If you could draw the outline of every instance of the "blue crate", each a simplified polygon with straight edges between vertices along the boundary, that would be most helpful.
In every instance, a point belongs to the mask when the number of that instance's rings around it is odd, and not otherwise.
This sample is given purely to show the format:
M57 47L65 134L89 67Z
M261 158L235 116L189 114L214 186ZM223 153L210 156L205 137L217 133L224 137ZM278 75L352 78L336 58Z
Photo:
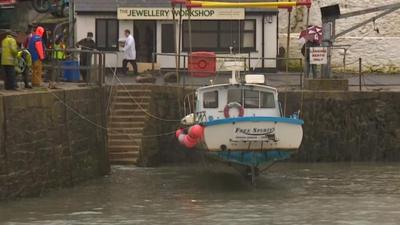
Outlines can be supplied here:
M64 69L63 72L63 76L65 81L69 81L71 82L80 80L80 76L79 65L78 61L68 60L63 62Z

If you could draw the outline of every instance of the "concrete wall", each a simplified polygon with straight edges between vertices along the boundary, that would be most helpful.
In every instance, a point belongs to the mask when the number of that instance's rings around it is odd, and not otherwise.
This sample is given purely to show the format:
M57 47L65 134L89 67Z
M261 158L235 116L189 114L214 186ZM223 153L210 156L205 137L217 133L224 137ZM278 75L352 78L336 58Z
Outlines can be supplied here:
M361 57L366 65L364 70L371 72L400 72L400 47L398 44L400 40L400 9L382 18L376 20L376 27L379 28L379 33L375 32L373 24L371 23L350 33L338 39L336 45L351 45L348 51L347 59L347 63L352 63ZM389 4L399 2L395 0L315 0L311 9L310 20L310 24L321 25L321 20L320 7L339 3L342 13L350 12ZM301 57L300 51L301 47L298 41L299 32L306 27L306 9L298 8L293 11L291 18L292 22L291 27L291 57ZM337 33L374 16L381 12L345 19L337 22ZM279 33L280 31L279 46L286 47L286 38L288 19L288 14L286 10L281 10L279 17ZM334 50L333 63L336 66L342 66L344 50ZM348 67L353 70L358 70L358 64L353 64Z
M105 118L105 111L101 102L103 92L102 89L77 89L79 90L56 91L52 94L47 92L26 94L12 95L0 97L0 199L17 197L36 196L49 189L71 186L79 182L106 174L109 170L105 141L105 131L87 122L63 105L62 101L68 105L88 119L98 124L104 124Z

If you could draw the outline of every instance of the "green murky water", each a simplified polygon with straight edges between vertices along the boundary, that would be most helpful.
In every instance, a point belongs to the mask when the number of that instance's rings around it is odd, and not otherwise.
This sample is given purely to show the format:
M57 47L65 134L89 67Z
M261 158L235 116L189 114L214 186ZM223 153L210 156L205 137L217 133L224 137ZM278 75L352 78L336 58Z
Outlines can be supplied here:
M400 164L303 164L281 163L276 165L258 179L257 187L253 187L237 173L229 168L212 165L180 166L149 169L126 167L114 167L111 176L85 183L74 188L54 191L42 197L0 203L0 224L13 225L27 224L32 225L52 224L57 225L124 224L227 224L231 225L260 224L356 224L363 225L374 224L400 224Z

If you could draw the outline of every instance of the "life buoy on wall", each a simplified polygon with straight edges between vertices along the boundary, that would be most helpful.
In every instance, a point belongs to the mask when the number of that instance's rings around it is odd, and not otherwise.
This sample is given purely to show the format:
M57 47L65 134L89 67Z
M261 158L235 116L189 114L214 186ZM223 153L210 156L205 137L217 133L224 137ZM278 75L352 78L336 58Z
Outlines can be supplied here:
M199 69L203 70L204 69L209 67L207 66L209 66L207 61L203 60L199 60L197 64L199 65L197 65Z
M240 103L236 102L232 102L228 104L227 104L224 109L224 114L225 118L228 118L232 117L230 115L230 109L235 108L237 109L239 113L239 117L243 117L244 115L244 109Z

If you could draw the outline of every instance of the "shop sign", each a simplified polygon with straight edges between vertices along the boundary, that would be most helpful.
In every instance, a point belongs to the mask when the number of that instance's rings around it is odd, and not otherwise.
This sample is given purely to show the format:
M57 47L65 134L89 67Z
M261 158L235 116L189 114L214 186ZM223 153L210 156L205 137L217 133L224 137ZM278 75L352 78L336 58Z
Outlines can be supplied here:
M118 12L117 12L119 20L173 20L173 13L177 19L181 14L183 19L188 20L189 10L187 9L182 9L181 12L178 8L173 12L172 8L118 8ZM208 8L198 8L190 10L191 19L196 20L244 20L245 16L245 9L227 8L226 9L220 8L214 9Z
M327 59L328 51L327 47L311 47L310 50L310 64L316 64L320 65L323 64L327 64Z

